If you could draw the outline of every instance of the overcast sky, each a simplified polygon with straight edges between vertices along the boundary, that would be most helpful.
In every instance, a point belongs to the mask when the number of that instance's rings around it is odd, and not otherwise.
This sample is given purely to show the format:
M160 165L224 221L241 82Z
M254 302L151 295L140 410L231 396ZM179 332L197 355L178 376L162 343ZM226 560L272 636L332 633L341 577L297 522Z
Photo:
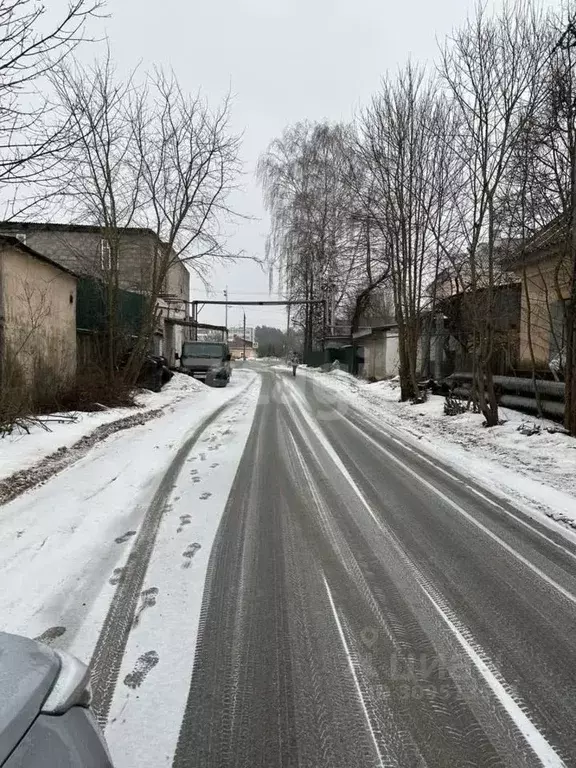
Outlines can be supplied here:
M144 69L154 62L174 69L184 89L195 91L199 88L215 103L230 89L233 94L232 116L234 129L243 134L242 158L245 166L244 191L233 199L236 210L255 219L240 223L230 237L231 248L262 257L268 225L254 171L258 157L285 126L300 120L348 120L378 87L381 75L402 65L408 58L429 63L436 57L437 45L474 8L474 0L203 0L108 0L111 17L104 22L114 56L122 70L128 70L141 60ZM218 269L212 275L213 298L222 298L222 290L228 285L231 300L264 299L268 298L268 276L257 265L244 261ZM276 308L247 308L247 325L284 323L285 312ZM224 322L224 308L206 307L198 318L206 322ZM242 309L230 309L229 324L242 323ZM192 298L201 298L206 295L199 281L193 281Z

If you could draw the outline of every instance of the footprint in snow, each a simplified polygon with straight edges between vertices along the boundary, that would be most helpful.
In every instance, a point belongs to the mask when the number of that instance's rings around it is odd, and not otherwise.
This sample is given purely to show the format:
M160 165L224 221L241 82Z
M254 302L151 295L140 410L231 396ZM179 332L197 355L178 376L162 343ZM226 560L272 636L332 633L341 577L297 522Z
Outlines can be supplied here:
M201 500L205 500L209 498L212 494L211 492L205 492L201 494L200 497Z
M199 470L195 469L194 469L190 471L190 475L194 475L198 474Z
M197 483L201 482L201 477L196 475L197 476L193 476L192 479L193 483Z
M206 455L205 453L201 453L200 452L199 457L201 461L205 461L206 459Z
M133 536L136 534L136 531L130 530L132 531L128 531L121 536L117 537L115 540L116 543L119 544L125 543L127 541Z
M185 559L182 564L182 568L186 569L190 568L192 560L196 553L202 546L198 543L193 543L187 547L187 549L183 552L183 556Z
M215 462L210 465L211 470L219 466L219 463L217 462Z
M181 533L184 529L185 526L190 524L191 522L191 517L189 514L185 514L180 516L180 524L178 528L177 529L177 533Z
M159 590L155 587L151 587L141 592L142 603L136 612L134 617L132 626L134 627L138 626L143 611L156 605L156 600Z
M53 641L62 636L66 631L66 627L62 626L54 626L44 631L42 634L35 638L39 642L50 645Z
M219 449L221 446L221 444L216 444L209 446L208 450L211 451L213 451Z
M139 688L145 678L149 673L159 662L159 657L156 651L152 650L141 655L138 659L132 672L127 675L124 679L124 684L131 689L135 689Z
M123 579L125 570L122 566L114 569L113 574L109 580L109 584L114 586L119 584Z

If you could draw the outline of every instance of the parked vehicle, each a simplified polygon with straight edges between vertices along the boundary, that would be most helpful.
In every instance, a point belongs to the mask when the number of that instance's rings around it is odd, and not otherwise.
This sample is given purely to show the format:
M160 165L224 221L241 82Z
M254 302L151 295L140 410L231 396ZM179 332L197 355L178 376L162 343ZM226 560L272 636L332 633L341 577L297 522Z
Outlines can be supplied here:
M103 736L89 707L91 695L88 668L74 657L27 638L0 632L0 767L5 768L39 768L63 766L67 768L112 768L112 763Z
M143 363L138 380L138 385L155 392L159 392L164 385L173 378L173 373L169 368L167 358L160 356L147 356Z
M226 386L231 376L231 355L227 343L221 342L188 341L183 343L180 359L180 371L199 379L204 380L206 384L213 386Z

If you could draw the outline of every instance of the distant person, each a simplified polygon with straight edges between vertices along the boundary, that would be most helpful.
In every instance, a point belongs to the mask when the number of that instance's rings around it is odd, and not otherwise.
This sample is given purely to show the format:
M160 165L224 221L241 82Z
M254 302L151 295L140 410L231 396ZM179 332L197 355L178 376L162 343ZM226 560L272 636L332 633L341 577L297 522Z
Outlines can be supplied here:
M296 353L292 353L291 357L290 358L290 363L292 366L292 374L295 378L296 374L297 367L299 363L298 357Z

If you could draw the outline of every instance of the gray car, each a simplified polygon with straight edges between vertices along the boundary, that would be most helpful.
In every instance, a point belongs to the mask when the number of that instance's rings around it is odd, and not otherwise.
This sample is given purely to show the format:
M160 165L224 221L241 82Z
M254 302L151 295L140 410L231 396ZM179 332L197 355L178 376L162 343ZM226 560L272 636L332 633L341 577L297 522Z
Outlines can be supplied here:
M49 648L41 643L18 636L0 632L0 766L6 768L112 768L112 763L102 735L89 708L91 694L87 667L71 655Z

